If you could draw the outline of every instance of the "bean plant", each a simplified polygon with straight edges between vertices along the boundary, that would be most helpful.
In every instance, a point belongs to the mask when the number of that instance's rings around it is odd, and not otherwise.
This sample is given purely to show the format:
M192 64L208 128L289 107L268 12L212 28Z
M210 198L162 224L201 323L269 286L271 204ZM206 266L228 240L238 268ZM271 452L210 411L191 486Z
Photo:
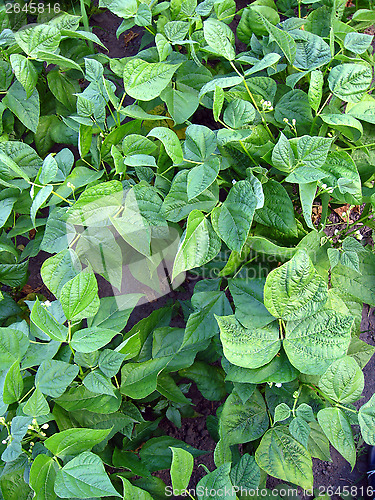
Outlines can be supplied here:
M239 11L234 0L100 0L97 9L108 9L119 18L118 39L135 26L143 29L140 51L134 57L110 58L99 38L90 31L85 1L78 10L38 17L37 23L0 11L0 115L0 276L1 464L0 489L3 500L36 498L40 500L113 498L159 500L171 496L158 471L170 470L172 489L198 500L209 499L210 489L225 489L227 498L263 497L268 475L289 487L314 493L313 458L331 462L330 445L354 468L363 444L375 445L375 394L363 405L364 369L375 349L360 338L363 303L375 307L375 258L371 239L375 201L375 120L373 36L363 32L375 22L373 6L358 0L354 9L344 0L256 0ZM209 453L165 434L159 424L164 417L178 428L184 419L197 417L189 391L193 382L209 406L215 401L217 410L205 420L215 445L213 470L192 486L194 459ZM30 274L29 258L43 255L42 288L26 295L22 292ZM147 301L155 305L152 312L138 322L129 322L133 310L140 311ZM178 300L186 277L196 283L190 300ZM169 295L160 308L157 298ZM102 294L103 282L111 292Z

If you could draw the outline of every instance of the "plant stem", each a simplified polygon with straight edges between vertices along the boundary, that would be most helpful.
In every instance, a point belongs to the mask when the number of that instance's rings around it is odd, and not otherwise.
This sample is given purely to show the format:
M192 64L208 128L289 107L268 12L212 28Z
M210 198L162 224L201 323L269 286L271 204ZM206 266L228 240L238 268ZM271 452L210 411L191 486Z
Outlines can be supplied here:
M88 19L86 9L84 2L84 0L80 0L80 5L82 20L85 30L85 31L90 32L89 22ZM92 52L94 52L94 48L93 43L90 39L88 42L89 47Z

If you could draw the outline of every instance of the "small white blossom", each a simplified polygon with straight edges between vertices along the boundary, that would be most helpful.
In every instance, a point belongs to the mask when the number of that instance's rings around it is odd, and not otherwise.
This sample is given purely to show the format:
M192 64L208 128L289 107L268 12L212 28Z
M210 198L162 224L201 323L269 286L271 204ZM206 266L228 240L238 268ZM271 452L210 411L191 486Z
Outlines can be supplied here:
M44 424L40 427L43 429L48 429L49 428L49 424L47 423Z
M30 447L32 447L36 444L34 442L30 442Z
M3 441L2 439L2 444L5 444L3 445L7 444L7 440L5 438Z
M30 196L33 200L34 196L34 185L32 185L30 191Z
M283 122L288 123L289 123L288 118L284 117L286 118L283 118Z
M68 182L67 185L67 187L73 190L75 190L75 186L70 182Z
M292 124L295 128L296 123L296 119L292 119Z
M38 425L37 420L36 418L33 418L32 423L34 425Z
M50 307L52 305L50 301L48 300L47 300L41 304L46 307Z
M337 229L336 230L335 228L334 233L336 236L339 232L339 230Z
M282 383L276 383L275 386L279 388L282 387Z
M322 184L321 188L324 189L328 188L327 187L327 185L326 184Z
M232 182L233 185L235 185L237 181L233 179Z

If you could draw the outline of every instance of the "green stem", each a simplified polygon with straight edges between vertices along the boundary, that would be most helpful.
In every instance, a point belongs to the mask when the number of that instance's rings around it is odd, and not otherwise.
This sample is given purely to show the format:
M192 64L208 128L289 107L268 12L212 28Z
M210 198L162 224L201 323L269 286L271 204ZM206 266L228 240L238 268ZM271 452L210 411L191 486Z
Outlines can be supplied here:
M90 32L89 22L88 19L86 9L84 2L84 0L80 0L80 5L82 20L85 30L85 31ZM94 48L93 43L90 39L88 42L89 47L92 52L94 52Z

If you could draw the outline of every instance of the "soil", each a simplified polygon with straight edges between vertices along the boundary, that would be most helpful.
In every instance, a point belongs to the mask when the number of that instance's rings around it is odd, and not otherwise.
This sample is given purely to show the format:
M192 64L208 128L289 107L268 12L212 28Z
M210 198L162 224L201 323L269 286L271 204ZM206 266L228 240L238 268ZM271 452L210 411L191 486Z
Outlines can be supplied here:
M166 434L182 440L196 448L208 451L208 454L195 459L195 467L189 487L194 487L205 474L205 469L198 464L205 464L211 472L215 467L213 457L213 452L216 444L208 432L206 425L206 418L210 415L215 415L218 407L221 403L208 401L204 399L193 383L187 396L192 399L193 408L200 416L190 419L182 419L182 427L178 429L166 419L162 420L160 427ZM332 462L323 462L314 459L314 475L316 488L341 488L354 485L366 487L366 459L367 449L364 445L360 451L357 465L352 472L349 464L333 449L331 450ZM94 32L108 48L108 53L99 47L98 49L111 57L120 58L135 55L139 49L141 41L142 28L135 27L121 35L119 41L116 36L116 31L122 20L108 11L94 15L90 20ZM190 298L196 281L189 276L180 289L151 302L135 308L127 326L127 331L141 319L148 316L152 311L168 304L171 299L185 300ZM43 294L48 298L53 298L43 284L40 274L40 267L49 254L42 252L35 257L30 259L30 276L26 290L33 290ZM362 333L360 338L369 344L375 345L375 311L364 304L361 328ZM366 402L375 392L375 356L364 369L365 381L362 403ZM194 121L212 128L218 127L206 110L202 108L194 116ZM337 213L331 215L330 220L332 225L328 227L326 232L330 236L334 234L334 230L342 228L344 223ZM112 289L102 278L98 277L100 296L106 296L112 293ZM371 237L371 230L362 226L360 230L367 243L373 244ZM184 327L183 316L178 315L173 320L172 326ZM171 484L168 470L156 474L163 479L167 485ZM242 0L237 0L238 9L247 6L249 2ZM280 482L271 478L266 485L271 488ZM246 50L246 46L237 42L238 50ZM357 215L354 211L351 215L353 221L356 220ZM340 499L339 495L331 495L333 500ZM235 27L238 21L234 20L230 26Z

